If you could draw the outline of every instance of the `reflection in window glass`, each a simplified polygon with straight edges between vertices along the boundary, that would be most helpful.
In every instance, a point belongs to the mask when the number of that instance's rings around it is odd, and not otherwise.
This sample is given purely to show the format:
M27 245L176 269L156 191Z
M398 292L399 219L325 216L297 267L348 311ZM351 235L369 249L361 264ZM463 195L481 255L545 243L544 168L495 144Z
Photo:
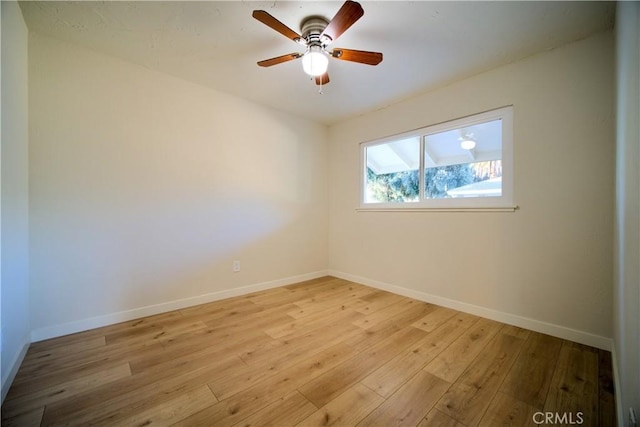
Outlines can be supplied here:
M425 166L425 199L489 197L500 197L502 193L502 119L498 119L464 126L424 136Z
M502 194L502 169L501 160L459 164L439 167L427 168L425 172L425 199L472 197L500 197Z
M366 163L366 175L365 182L366 190L365 203L381 203L414 202L419 200L420 139L416 137L369 146L365 149Z

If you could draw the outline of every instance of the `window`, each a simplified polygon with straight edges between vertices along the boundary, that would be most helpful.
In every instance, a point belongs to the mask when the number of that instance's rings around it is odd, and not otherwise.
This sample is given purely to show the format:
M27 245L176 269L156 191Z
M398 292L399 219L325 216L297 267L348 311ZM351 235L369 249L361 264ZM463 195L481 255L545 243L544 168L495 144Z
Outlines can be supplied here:
M496 208L513 210L512 123L512 106L499 109L427 127L395 136L361 144L362 173L361 198L361 208L368 209L374 208L393 209L419 208L486 209Z

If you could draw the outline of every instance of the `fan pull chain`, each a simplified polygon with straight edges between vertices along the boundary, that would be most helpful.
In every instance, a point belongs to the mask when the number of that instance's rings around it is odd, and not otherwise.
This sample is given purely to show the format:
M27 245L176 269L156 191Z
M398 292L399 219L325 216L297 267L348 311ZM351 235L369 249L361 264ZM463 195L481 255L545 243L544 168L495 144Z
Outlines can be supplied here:
M322 88L323 90L323 82L321 78L320 81L318 85L317 84L318 90L318 94L322 95L323 93ZM316 78L312 77L309 79L313 82L315 79Z

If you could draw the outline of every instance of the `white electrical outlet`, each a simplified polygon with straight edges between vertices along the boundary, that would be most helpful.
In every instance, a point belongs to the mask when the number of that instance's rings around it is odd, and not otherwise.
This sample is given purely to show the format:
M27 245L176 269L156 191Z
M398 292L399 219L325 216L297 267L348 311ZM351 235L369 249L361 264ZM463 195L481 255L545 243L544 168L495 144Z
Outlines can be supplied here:
M235 260L234 262L233 260L233 272L240 272L241 269L240 262L239 260Z

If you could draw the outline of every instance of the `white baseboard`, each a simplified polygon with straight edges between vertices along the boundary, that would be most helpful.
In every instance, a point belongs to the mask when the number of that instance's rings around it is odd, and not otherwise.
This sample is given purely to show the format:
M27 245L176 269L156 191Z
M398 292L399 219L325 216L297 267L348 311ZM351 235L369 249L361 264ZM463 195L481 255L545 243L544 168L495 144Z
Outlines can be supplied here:
M608 351L612 351L612 339L582 331L529 318L446 298L386 283L338 271L329 270L328 274L332 276L355 282L415 299L464 312L519 327L594 347Z
M310 273L260 283L211 293L138 308L85 319L77 321L35 329L31 333L31 341L35 342L114 324L139 318L158 314L219 300L248 294L254 292L288 285L329 275L327 271L318 271Z
M21 365L28 350L30 344L27 340L23 345L21 349L18 353L13 361L9 370L6 374L3 371L3 375L1 387L1 395L0 404L4 402L4 400L15 377Z

